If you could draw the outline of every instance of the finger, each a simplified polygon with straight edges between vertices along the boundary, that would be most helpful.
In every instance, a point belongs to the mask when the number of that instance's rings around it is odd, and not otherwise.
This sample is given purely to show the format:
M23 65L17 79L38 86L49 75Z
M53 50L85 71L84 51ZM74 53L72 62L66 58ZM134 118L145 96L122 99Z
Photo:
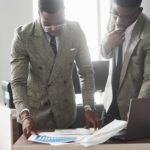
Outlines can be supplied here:
M93 124L94 129L96 130L97 126L96 128L96 121L94 121Z
M101 127L101 120L100 119L96 119L96 126L99 130Z
M31 135L31 131L28 127L27 130L27 138Z
M124 33L122 33L119 31L114 31L111 35L110 34L108 40L109 38L110 42L114 42L117 43L123 39L124 39L124 35L125 37Z
M26 126L27 134L28 138L31 134L31 130L32 132L33 125L30 124L27 128Z
M111 31L111 33L120 34L124 33L123 32L123 31L119 29L114 29L116 30Z
M28 137L27 132L27 130L25 129L23 129L23 135L27 138Z
M121 38L125 36L125 33L121 30L115 30L114 33L117 37Z
M92 120L91 123L93 128L96 130L97 126L96 124L96 120Z
M35 130L31 130L31 134L39 135L37 134L39 133Z
M118 41L118 45L117 43L118 46L123 44L123 43L125 39L125 37L121 37Z
M112 24L111 27L108 32L111 32L115 30L115 24Z
M125 40L125 36L122 36L121 40L122 39L123 42Z
M86 128L89 129L90 127L90 122L86 120Z
M96 131L96 121L94 120L90 120L89 125L89 126L94 128Z

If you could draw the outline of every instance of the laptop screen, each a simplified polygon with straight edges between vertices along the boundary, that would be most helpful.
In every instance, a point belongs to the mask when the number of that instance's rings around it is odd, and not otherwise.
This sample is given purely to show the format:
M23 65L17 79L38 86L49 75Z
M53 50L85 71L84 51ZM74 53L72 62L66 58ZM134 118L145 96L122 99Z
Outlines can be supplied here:
M130 101L129 114L128 123L126 133L126 135L125 135L127 139L132 139L145 138L150 137L150 98L143 98L141 99L133 99Z

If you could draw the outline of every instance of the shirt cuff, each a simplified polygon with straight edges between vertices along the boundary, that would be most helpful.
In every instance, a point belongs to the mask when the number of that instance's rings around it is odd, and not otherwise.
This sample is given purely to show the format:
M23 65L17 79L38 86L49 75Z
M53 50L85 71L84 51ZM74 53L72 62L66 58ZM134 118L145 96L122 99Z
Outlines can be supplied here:
M85 105L84 107L84 111L93 111L90 105Z
M22 109L20 113L20 116L22 112L23 113L25 111L29 112L30 114L29 109L25 108L26 109Z

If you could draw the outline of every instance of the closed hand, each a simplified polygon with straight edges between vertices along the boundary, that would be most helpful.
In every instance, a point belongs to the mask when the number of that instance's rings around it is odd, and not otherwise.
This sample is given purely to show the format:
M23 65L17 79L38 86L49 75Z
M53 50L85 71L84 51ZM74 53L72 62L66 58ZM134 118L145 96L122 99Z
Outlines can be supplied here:
M88 128L93 127L96 129L96 128L100 128L102 123L100 118L96 115L97 114L91 111L85 111L84 114L86 123L86 127Z
M34 123L32 119L33 118L28 118L24 120L22 124L23 133L27 139L31 134L37 134L37 131L36 133Z

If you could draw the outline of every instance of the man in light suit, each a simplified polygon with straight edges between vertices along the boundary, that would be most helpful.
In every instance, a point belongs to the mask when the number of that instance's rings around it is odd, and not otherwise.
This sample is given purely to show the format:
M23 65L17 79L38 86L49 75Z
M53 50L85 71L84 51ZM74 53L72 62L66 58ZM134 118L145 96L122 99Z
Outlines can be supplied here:
M20 27L17 29L13 40L11 56L12 58L11 62L12 88L15 106L18 113L18 120L23 126L23 132L27 137L38 129L42 129L69 128L76 118L76 114L75 93L72 80L72 72L75 60L78 67L81 80L82 80L82 86L83 103L85 111L85 120L88 127L92 125L96 128L100 126L100 119L96 115L94 111L94 81L93 70L85 37L78 23L65 20L64 13L64 5L63 0L39 0L39 19L34 22L28 24Z
M114 119L127 119L127 113L129 108L130 98L145 98L150 97L150 20L147 16L142 13L142 9L141 4L142 0L112 0L112 4L110 14L109 30L105 37L104 36L101 52L104 57L110 59L112 62L110 70L111 70L108 79L105 91L107 97L104 99L105 111L103 118L104 125L110 122ZM116 74L116 72L118 64L122 64L120 66L120 73ZM122 57L122 61L119 63L120 57ZM122 51L122 55L118 56L121 51Z

